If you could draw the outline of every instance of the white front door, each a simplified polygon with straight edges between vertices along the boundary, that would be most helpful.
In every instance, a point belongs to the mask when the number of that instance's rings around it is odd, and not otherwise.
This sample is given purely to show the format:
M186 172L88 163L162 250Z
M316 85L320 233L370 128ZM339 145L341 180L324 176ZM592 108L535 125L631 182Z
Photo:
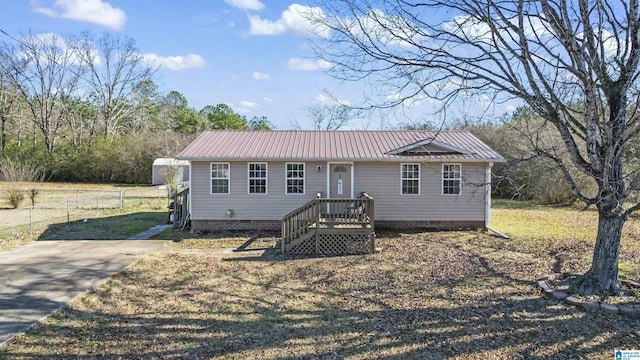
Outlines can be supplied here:
M335 163L337 164L331 164L329 169L330 171L330 175L329 198L352 198L351 190L352 186L351 185L352 178L351 177L351 169L353 165L351 164Z

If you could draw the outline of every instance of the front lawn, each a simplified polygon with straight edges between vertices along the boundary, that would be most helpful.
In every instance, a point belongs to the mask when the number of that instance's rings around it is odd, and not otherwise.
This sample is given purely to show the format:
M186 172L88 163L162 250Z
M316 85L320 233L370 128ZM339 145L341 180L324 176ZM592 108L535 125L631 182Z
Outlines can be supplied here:
M149 256L90 292L0 350L0 357L25 358L115 358L344 359L437 359L444 358L481 359L529 358L550 359L581 358L612 359L615 349L640 349L640 319L581 310L560 302L541 298L533 281L555 271L585 271L588 267L593 243L594 215L572 209L533 208L517 209L495 208L493 226L513 237L510 241L474 232L379 233L376 246L382 250L373 255L311 258L287 258L272 251L254 250L219 253L211 250L214 241L241 248L251 237L209 240L186 236L175 251L204 248L201 254L176 252ZM625 230L621 259L627 278L637 281L640 264L637 219L631 219Z

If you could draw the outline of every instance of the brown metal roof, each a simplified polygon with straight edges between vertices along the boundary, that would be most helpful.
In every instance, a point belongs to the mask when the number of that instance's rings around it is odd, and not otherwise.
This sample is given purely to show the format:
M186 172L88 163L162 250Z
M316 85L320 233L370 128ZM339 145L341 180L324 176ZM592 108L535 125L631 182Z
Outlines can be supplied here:
M310 131L288 130L260 131L246 130L219 130L203 132L178 155L177 159L192 160L327 160L372 161L388 160L393 161L409 161L413 159L423 161L503 161L502 156L467 131L425 131L421 130L399 131ZM413 144L423 144L431 139L440 146L448 145L453 149L461 149L467 153L451 151L439 154L401 155L390 154L395 150L409 147Z

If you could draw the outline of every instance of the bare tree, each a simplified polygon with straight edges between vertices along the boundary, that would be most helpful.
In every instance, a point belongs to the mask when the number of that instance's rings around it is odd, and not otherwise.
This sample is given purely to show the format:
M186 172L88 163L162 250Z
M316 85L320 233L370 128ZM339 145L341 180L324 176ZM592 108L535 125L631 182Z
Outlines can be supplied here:
M34 127L34 143L36 138L35 129L39 129L42 134L44 143L49 154L53 153L59 136L59 132L64 122L64 113L60 107L62 100L76 91L79 78L83 71L74 52L68 45L66 40L54 34L29 34L21 39L17 47L4 42L0 54L2 61L2 72L10 81L12 86L17 89L32 118Z
M594 196L582 193L558 148L535 147L536 152L552 160L559 166L577 198L597 207L599 214L598 230L591 267L575 284L579 292L586 295L618 292L618 262L622 227L631 213L640 207L624 204L629 192L624 154L625 146L640 133L637 109L640 53L640 22L638 0L616 0L608 1L582 0L553 2L546 0L438 0L408 1L337 0L325 2L325 13L314 18L317 24L331 29L330 44L318 48L320 56L334 64L332 75L345 80L364 80L381 87L372 89L380 94L398 94L394 97L385 97L376 106L389 107L424 98L439 99L445 106L461 96L481 92L497 100L518 99L530 107L558 131L572 166L593 179L599 189Z
M97 112L95 108L91 106L90 102L84 99L78 97L76 98L64 98L64 109L66 128L68 132L67 139L74 148L80 147L86 139L91 139L94 137L96 129L95 128Z
M14 86L9 80L7 75L1 70L0 71L0 155L4 153L7 144L7 134L9 123L9 119L14 110L13 106L17 97L17 93Z
M315 105L307 108L307 111L313 123L313 128L316 130L338 130L345 127L353 119L358 116L359 110L353 107L346 105L337 103L333 104Z
M81 38L74 41L75 48L82 62L89 68L85 80L90 90L90 96L95 106L99 108L102 129L105 135L114 135L120 130L122 123L132 109L130 102L132 96L139 84L150 79L154 71L144 63L143 57L135 45L135 40L128 38L119 38L106 33L96 40L91 34L85 33Z

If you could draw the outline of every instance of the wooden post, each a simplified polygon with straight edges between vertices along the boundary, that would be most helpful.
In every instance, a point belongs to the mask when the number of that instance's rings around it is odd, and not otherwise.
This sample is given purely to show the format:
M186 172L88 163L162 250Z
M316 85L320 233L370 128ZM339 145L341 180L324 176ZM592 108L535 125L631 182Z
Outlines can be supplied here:
M281 223L281 252L283 255L286 251L285 242L286 244L287 234L287 223L288 219L284 219Z
M370 198L371 199L367 199L368 204L367 205L368 210L369 208L369 213L368 215L371 228L370 240L371 244L371 249L370 251L372 254L375 253L375 236L374 215L374 200Z
M319 241L319 237L318 232L320 225L320 210L321 204L319 199L315 199L315 219L316 225L314 230L314 238L315 242L316 254L320 254Z

